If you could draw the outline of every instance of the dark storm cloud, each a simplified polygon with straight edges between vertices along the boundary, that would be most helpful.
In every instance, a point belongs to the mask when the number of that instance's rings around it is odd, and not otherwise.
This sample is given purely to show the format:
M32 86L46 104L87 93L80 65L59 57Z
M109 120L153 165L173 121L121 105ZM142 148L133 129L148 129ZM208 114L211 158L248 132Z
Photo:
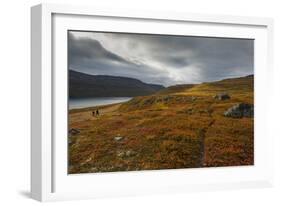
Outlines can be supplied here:
M194 37L151 35L121 34L113 33L77 32L69 33L69 65L70 69L92 74L102 74L133 77L146 82L168 85L183 83L192 83L208 81L212 81L225 78L248 75L253 73L254 44L253 40Z
M84 38L78 39L80 38L75 38L73 34L69 33L68 39L69 43L69 56L70 64L75 63L77 62L75 61L79 61L82 59L91 59L93 58L101 60L110 61L114 61L121 62L127 64L128 62L122 58L115 54L103 48L101 44L97 41L93 39L88 38Z
M161 77L154 69L147 65L140 62L137 64L133 62L128 61L121 57L107 50L96 40L88 38L77 38L70 33L68 40L69 67L74 70L86 73L93 74L97 75L102 74L118 76L126 76L135 78L140 79L147 82L157 82L168 81L167 77Z
M202 78L210 81L227 77L236 76L241 76L253 73L254 51L253 44L253 40L233 39L224 39L206 38L201 42L198 41L198 48L197 46L198 54L195 58L194 56L194 61L201 62L202 71Z

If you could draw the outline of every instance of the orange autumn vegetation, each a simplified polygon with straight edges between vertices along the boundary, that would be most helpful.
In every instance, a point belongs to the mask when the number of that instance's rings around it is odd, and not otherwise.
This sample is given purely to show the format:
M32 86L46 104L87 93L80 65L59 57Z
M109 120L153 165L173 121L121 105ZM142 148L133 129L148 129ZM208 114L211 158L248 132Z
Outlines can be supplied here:
M78 129L81 133L69 137L69 173L105 172L166 169L208 167L250 165L254 164L254 118L230 118L223 115L226 110L237 103L248 103L253 104L253 76L244 77L194 85L180 85L167 88L153 95L137 97L125 103L99 107L101 116L95 118L90 114L93 108L70 110L69 115L69 127ZM221 92L227 92L231 98L227 100L217 100L212 97ZM119 141L115 137L122 137Z

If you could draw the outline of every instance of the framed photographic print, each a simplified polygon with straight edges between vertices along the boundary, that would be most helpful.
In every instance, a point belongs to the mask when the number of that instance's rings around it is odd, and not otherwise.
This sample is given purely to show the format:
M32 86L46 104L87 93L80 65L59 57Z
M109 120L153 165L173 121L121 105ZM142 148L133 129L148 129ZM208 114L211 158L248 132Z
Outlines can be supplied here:
M154 13L143 11L133 11L77 7L48 4L43 4L32 8L32 135L32 172L31 191L33 199L43 201L157 193L169 193L183 191L202 191L251 187L264 187L272 185L272 135L267 128L270 84L272 76L272 20L267 18L221 16L178 13Z

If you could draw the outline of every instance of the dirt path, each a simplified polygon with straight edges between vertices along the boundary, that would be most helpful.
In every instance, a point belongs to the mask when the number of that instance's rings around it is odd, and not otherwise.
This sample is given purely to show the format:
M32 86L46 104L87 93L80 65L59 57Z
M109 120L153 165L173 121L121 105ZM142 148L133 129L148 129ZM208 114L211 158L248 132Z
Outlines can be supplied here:
M200 161L198 165L200 165L197 167L202 167L206 166L205 163L205 143L206 133L209 128L215 123L215 122L214 118L208 125L209 126L201 129L200 128L198 132L198 136L200 143Z
M206 128L201 128L203 129L199 129L198 133L198 137L200 142L200 162L198 163L198 167L204 167L205 151L205 140Z

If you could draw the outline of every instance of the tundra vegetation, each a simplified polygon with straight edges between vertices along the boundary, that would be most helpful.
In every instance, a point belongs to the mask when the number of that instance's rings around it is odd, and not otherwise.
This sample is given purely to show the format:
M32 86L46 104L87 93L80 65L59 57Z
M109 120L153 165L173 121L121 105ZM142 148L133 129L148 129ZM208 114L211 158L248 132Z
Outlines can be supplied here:
M212 167L250 165L254 165L254 120L252 116L234 118L223 114L237 104L253 105L253 76L239 78L227 79L219 81L192 85L177 85L169 87L151 95L134 97L129 102L99 107L100 116L96 117L92 115L92 111L97 108L74 109L69 111L69 174L80 173L148 170L167 169ZM219 93L226 95L230 98L217 98Z

